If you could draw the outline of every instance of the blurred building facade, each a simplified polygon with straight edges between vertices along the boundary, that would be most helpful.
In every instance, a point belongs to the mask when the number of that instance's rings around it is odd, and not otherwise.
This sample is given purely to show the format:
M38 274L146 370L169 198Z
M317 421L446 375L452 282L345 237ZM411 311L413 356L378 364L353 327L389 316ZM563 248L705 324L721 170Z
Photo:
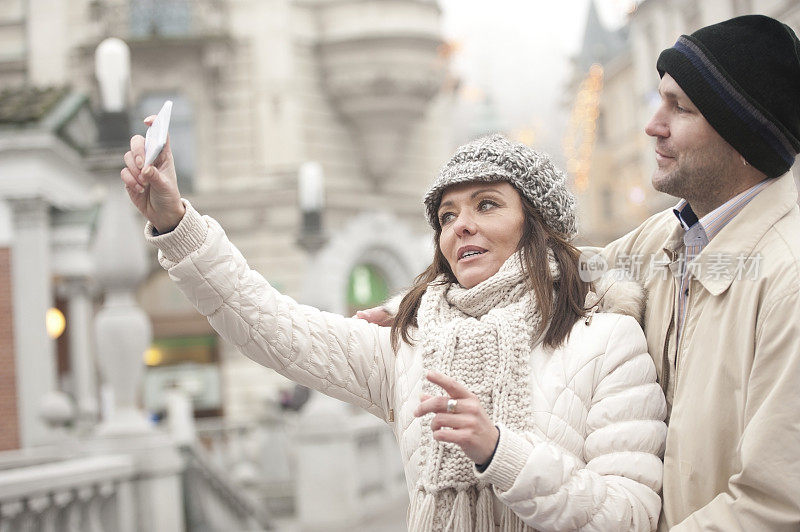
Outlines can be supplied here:
M793 0L718 0L703 2L684 0L646 0L633 3L627 24L614 32L604 28L592 0L581 50L573 60L573 74L569 84L572 113L569 131L565 139L565 151L569 173L579 200L580 230L583 242L595 245L604 245L635 227L651 214L675 204L677 200L652 189L650 178L655 167L654 141L643 132L659 101L657 90L659 79L655 66L660 51L673 45L679 36L735 16L758 13L771 16L787 24L797 32L800 28L800 3Z
M334 0L82 0L77 2L2 0L0 34L0 86L68 86L98 102L92 54L103 37L121 37L131 47L131 99L134 122L157 112L166 98L174 102L170 130L182 192L202 212L217 218L254 267L284 293L325 310L346 313L378 303L392 290L405 286L425 264L427 229L420 209L420 194L449 152L449 110L452 97L447 90L447 61L440 35L440 10L435 1L415 0L372 2ZM163 411L163 387L185 380L202 412L247 418L255 415L259 403L287 384L218 340L206 322L184 300L154 262L152 274L139 292L139 300L153 321L155 342L149 353L145 399L150 410ZM316 162L323 178L311 178L309 194L324 200L310 217L302 213L298 183L303 163Z
M108 408L108 373L98 372L94 319L103 299L95 259L99 203L120 190L122 154L104 149L94 54L99 43L110 36L125 40L131 53L127 105L134 125L172 99L171 141L182 192L201 212L217 218L252 265L283 293L324 310L345 314L382 302L392 291L408 285L430 258L429 230L422 214L420 195L449 153L451 92L447 52L440 35L440 7L429 0L0 0L0 358L5 368L0 380L0 451L11 452L0 457L0 520L5 527L56 518L62 510L50 508L62 493L45 493L46 503L37 504L26 490L52 482L74 492L68 476L91 469L97 486L73 512L83 515L102 508L94 497L113 497L130 511L131 500L147 500L186 522L264 526L265 518L251 502L271 496L272 506L295 485L323 489L290 465L296 452L346 468L345 475L329 475L341 490L327 517L341 525L353 524L405 490L394 447L385 429L331 405L317 403L307 423L336 422L304 438L300 420L296 448L286 438L286 420L272 411L280 392L292 386L272 371L254 364L219 338L173 286L149 250L148 272L135 297L152 324L153 341L140 364L148 366L142 378L131 372L134 388L141 388L140 412L160 416L168 410L170 390L189 396L194 413L208 418L187 432L210 446L212 457L188 450L180 467L167 443L157 440L169 462L170 484L148 484L147 461L100 457L101 462L58 462L72 453L98 455L91 439ZM175 514L175 498L182 477L200 502ZM320 440L354 458L361 453L369 467L327 456ZM52 307L60 311L63 330L49 337L44 314ZM315 507L320 498L294 503L298 512ZM126 489L102 495L108 481ZM128 529L154 529L129 520ZM264 471L280 481L263 483ZM153 433L137 439L152 445ZM138 505L139 513L149 514L148 504Z

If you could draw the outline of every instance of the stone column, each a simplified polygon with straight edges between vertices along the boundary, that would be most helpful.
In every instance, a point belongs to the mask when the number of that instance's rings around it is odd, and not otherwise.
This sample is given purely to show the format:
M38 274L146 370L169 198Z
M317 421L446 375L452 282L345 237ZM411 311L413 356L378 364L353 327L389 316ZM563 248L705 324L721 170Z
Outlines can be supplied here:
M296 455L295 502L298 522L303 530L344 529L355 526L361 518L365 510L360 503L359 490L357 479L357 451L351 434L353 417L345 404L321 394L314 394L299 418L293 444Z
M67 327L72 384L72 389L77 409L77 427L83 432L97 422L99 412L96 367L91 336L93 325L93 302L92 297L94 264L89 247L91 239L91 225L92 215L90 210L63 212L54 216L52 222L52 270L54 279L57 279L56 292L67 301Z
M70 363L71 363L74 387L74 395L77 406L78 424L82 427L90 427L96 423L99 415L98 394L95 360L91 341L92 317L93 313L91 291L88 278L75 278L67 278L60 286L59 290L67 299Z
M48 204L40 198L9 200L13 214L13 241L11 263L12 278L14 334L21 448L53 442L52 432L39 416L40 399L56 388L55 344L48 336L45 327L45 313L52 305L52 292Z
M182 458L171 438L153 427L138 404L144 372L143 354L152 341L152 329L148 318L134 298L136 288L146 277L148 268L141 223L121 186L117 181L110 185L99 216L94 249L96 282L105 295L103 306L96 316L94 325L98 364L104 384L108 386L113 397L109 411L103 412L104 418L96 429L94 438L86 443L85 447L111 452L125 452L135 457L139 474L135 484L137 512L141 530L174 530L179 532L185 529L181 477L184 466ZM109 154L110 161L119 159Z
M147 259L139 220L135 217L124 191L115 183L109 190L98 218L98 230L94 242L95 274L98 285L105 294L103 306L95 317L95 336L98 364L104 383L109 386L113 396L111 410L103 413L104 419L98 428L101 435L117 435L146 433L153 430L145 414L138 405L138 395L141 388L144 370L143 354L152 341L152 330L149 319L135 301L135 289L147 275Z

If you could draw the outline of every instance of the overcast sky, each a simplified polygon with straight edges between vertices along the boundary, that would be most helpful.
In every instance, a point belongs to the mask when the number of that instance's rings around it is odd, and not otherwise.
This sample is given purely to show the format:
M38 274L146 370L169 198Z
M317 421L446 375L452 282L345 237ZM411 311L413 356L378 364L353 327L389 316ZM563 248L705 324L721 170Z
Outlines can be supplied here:
M590 0L492 0L439 0L443 10L443 23L445 38L456 43L457 49L453 58L452 70L461 79L463 88L480 90L491 95L500 126L504 129L532 128L535 133L535 144L560 158L561 143L568 110L563 107L563 91L569 71L569 57L576 53L581 42ZM631 0L595 0L602 20L610 28L619 28L624 22ZM463 141L470 132L457 133L456 142Z

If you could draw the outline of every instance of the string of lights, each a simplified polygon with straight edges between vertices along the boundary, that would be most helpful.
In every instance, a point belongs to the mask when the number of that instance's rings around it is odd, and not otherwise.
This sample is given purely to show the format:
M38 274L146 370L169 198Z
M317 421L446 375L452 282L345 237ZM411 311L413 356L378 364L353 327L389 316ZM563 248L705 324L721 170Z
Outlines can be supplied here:
M576 191L581 192L587 188L589 180L591 157L596 135L597 122L599 115L599 101L603 86L603 67L598 64L593 64L581 84L576 96L564 140L563 148L567 161L567 172L572 177Z

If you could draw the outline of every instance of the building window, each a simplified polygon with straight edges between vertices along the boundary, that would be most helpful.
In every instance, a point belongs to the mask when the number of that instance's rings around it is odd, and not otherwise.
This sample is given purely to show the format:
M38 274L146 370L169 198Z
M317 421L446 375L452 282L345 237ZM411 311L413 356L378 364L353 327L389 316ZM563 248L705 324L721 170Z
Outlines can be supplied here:
M165 411L168 390L175 388L182 389L191 399L197 416L213 416L220 415L222 406L216 335L156 339L145 353L144 357L147 368L145 375L143 396L145 408L159 418Z
M193 118L193 109L190 101L185 97L179 94L169 93L150 93L141 98L136 108L136 115L132 122L136 129L135 133L144 135L146 128L141 122L141 118L158 113L165 100L172 100L173 104L169 128L170 143L174 158L179 187L182 193L191 193L194 189L193 185L194 181L196 160L196 148Z
M353 268L349 276L347 294L347 300L349 315L353 315L356 311L376 306L382 303L388 298L389 294L388 282L382 272L374 266L369 264L359 264Z
M138 37L162 36L166 37L185 36L189 34L191 27L191 8L189 0L129 0L129 16L131 36Z

